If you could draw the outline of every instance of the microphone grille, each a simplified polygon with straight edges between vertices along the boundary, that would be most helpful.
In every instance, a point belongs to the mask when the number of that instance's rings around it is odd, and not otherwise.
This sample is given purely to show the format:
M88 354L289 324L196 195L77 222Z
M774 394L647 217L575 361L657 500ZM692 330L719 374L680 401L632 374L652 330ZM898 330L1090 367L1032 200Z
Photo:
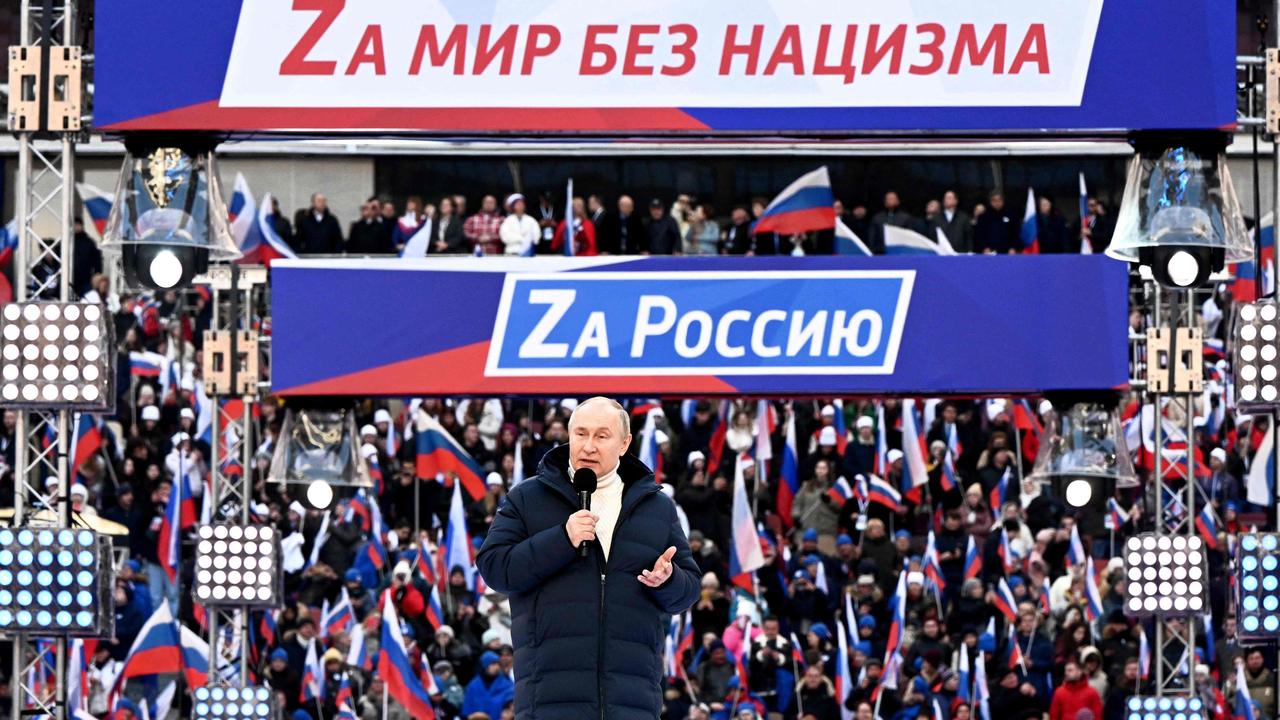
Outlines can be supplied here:
M572 483L576 492L593 492L597 489L598 479L596 473L589 468L581 468L575 471L572 481Z

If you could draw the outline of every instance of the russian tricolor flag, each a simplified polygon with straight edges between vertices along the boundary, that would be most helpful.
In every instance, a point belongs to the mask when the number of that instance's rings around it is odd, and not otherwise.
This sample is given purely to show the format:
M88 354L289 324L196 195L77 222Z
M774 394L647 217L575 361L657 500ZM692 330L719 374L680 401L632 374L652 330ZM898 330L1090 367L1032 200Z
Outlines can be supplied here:
M1039 254L1036 198L1033 190L1029 186L1023 220L1020 230L1020 237L1025 254Z
M835 255L856 256L871 256L872 252L858 236L840 218L836 216L834 229L835 249Z
M445 616L440 601L438 587L433 584L429 593L426 611L426 620L432 626L433 630L438 630L444 623Z
M111 195L97 187L84 183L77 183L76 188L99 238L103 237L113 204L113 199Z
M998 519L1000 515L1000 509L1003 505L1006 499L1011 471L1011 465L1001 477L999 481L992 489L989 496L990 509L993 515Z
M233 238L237 247L244 253L251 249L256 249L261 240L260 236L254 238L252 247L245 246L249 235L257 220L257 205L242 173L237 173L233 185L233 191L228 204L229 217Z
M823 166L802 176L789 185L768 205L754 224L753 234L770 232L785 235L797 234L811 231L833 229L837 226L834 208L834 197L827 167Z
M139 631L116 679L110 694L109 705L121 691L127 679L138 676L171 673L182 664L181 646L178 626L171 613L167 602L161 602L159 606Z
M243 256L237 262L262 264L269 267L271 262L277 259L298 257L275 230L272 194L267 193L248 224L241 246Z
M1216 535L1217 529L1213 511L1210 506L1205 505L1197 515L1195 522L1195 526L1198 532L1204 539L1207 546L1211 549L1217 549L1218 545Z
M842 507L844 503L855 497L854 491L845 477L839 477L827 492L828 495L838 507Z
M305 658L300 693L300 700L305 703L322 699L324 690L323 685L325 677L324 669L320 662L320 658L316 648L317 644L316 637L309 641Z
M415 433L416 451L416 477L429 479L448 474L456 475L471 500L479 500L485 493L483 469L439 423L436 419L425 413L419 413L420 425Z
M180 538L182 523L183 490L186 483L183 478L175 478L171 485L170 493L157 535L157 555L159 563L170 581L175 581L180 561Z
M1233 717L1237 720L1255 720L1253 701L1249 692L1249 687L1244 670L1244 662L1236 665L1236 680L1235 705Z
M974 535L969 535L967 545L964 567L964 579L976 578L980 576L982 571L982 557L976 546Z
M1067 569L1085 563L1086 555L1079 534L1077 524L1073 524L1069 542L1068 551L1065 558L1065 565Z
M1119 504L1115 498L1108 498L1108 514L1106 519L1109 524L1110 529L1117 530L1123 527L1127 522L1128 515Z
M902 512L901 495L891 484L877 476L872 476L869 482L869 496L868 501L878 503L897 513Z
M970 661L968 651L968 647L965 643L961 643L957 672L958 685L957 692L957 698L966 703L970 702L971 693L970 670Z
M1009 648L1008 663L1008 667L1011 669L1021 668L1025 673L1026 669L1024 655L1023 651L1017 640L1014 626L1011 622L1008 627L1008 636L1007 640Z
M100 417L85 413L76 413L75 418L75 426L73 446L73 457L72 466L73 472L89 461L102 445L103 440L101 430L102 422Z
M353 610L347 590L344 585L341 589L337 603L322 615L322 631L324 637L332 637L349 629L355 622Z
M1269 293L1274 285L1273 273L1275 249L1275 237L1273 223L1273 213L1264 214L1257 230L1260 234L1261 253L1251 261L1238 263L1234 267L1235 280L1231 284L1232 296L1239 302L1252 302Z
M902 441L905 464L904 483L907 487L906 497L919 505L922 500L923 489L928 483L927 453L924 435L914 399L905 399L902 404Z
M941 235L942 242L932 240L910 229L885 224L884 231L885 255L930 255L939 256L956 254L954 250L945 239L945 235Z
M1084 565L1085 574L1086 604L1085 610L1088 620L1093 621L1101 617L1103 613L1102 601L1096 579L1096 573L1093 560L1090 558Z
M997 590L994 594L994 605L998 611L1006 617L1011 622L1016 621L1017 613L1017 604L1007 583L1003 576L998 580Z
M942 571L936 547L934 533L931 529L928 534L926 550L923 559L924 563L923 572L939 595L944 591L946 584Z
M349 634L349 640L350 644L346 661L348 665L368 671L373 670L373 663L369 656L365 639L365 628L361 625L356 625Z
M750 456L744 453L736 458L731 520L732 545L729 549L730 578L734 584L750 592L755 591L751 580L753 572L765 564L750 504L747 496L743 474L744 463L751 463Z
M793 500L799 489L798 456L794 412L788 409L786 422L785 439L782 455L780 471L781 482L777 483L777 493L776 500L778 512L786 525L791 526ZM846 490L849 484L841 477L838 482L843 482ZM837 488L833 487L828 493L835 492Z
M412 668L400 626L400 621L390 593L386 593L383 606L381 640L377 668L378 675L384 681L387 693L403 707L411 717L421 720L434 720L436 716L430 702L429 696Z
M131 351L129 355L130 367L130 374L137 377L151 377L160 378L162 370L168 358L157 353L146 351Z
M182 670L188 686L192 688L203 686L207 684L210 673L209 646L201 637L185 626L179 626L180 634L182 662Z

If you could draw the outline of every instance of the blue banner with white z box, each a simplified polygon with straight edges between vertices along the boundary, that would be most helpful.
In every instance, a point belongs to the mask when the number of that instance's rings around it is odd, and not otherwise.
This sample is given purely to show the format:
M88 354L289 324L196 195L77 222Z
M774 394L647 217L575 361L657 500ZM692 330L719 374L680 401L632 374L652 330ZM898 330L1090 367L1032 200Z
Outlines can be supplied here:
M862 270L671 273L593 272L527 275L514 273L506 276L486 368L488 375L665 375L697 372L720 375L893 374L917 272L902 270Z
M485 396L614 394L619 396L858 395L997 395L1119 388L1127 383L1127 271L1124 264L1101 256L898 257L714 258L450 258L415 260L284 260L273 263L273 392L283 395L422 396L461 394Z

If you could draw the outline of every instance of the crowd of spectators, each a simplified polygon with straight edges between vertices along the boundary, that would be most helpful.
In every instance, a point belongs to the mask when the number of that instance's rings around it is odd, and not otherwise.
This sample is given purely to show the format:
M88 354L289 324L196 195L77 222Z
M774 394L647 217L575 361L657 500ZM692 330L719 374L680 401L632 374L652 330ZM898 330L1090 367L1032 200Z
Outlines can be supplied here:
M391 199L371 196L359 209L359 216L344 233L324 194L313 194L310 206L298 210L292 223L276 213L275 231L300 255L321 254L363 255L401 253L420 229L428 233L427 254L517 255L562 253L565 234L565 199L545 190L535 199L519 194L483 196L475 213L469 213L466 195L449 195L430 203L412 195L405 200L403 214ZM769 203L762 196L723 212L683 192L670 202L656 197L638 204L630 194L608 199L596 194L572 198L572 236L576 255L830 255L836 250L832 230L788 236L752 233L752 225ZM885 192L880 211L861 203L834 202L835 213L875 254L883 254L885 225L910 229L935 242L940 230L957 253L1018 253L1025 249L1020 235L1024 208L1010 208L1002 192L994 191L965 208L954 190L946 190L940 199L930 199L916 216L902 207L897 191ZM1090 197L1086 222L1066 218L1047 196L1037 199L1036 220L1040 253L1079 253L1081 238L1089 238L1095 252L1101 252L1109 243L1114 223L1104 202Z
M780 466L738 462L756 442L759 406L753 401L666 402L653 434L661 457L657 480L678 505L702 576L702 596L689 613L694 645L674 660L680 670L668 679L663 718L839 718L845 710L861 720L968 720L984 716L976 687L961 691L961 656L969 658L969 682L980 657L987 671L987 719L1120 720L1125 697L1153 687L1141 668L1162 661L1193 674L1212 720L1243 714L1232 706L1239 662L1259 717L1276 717L1275 678L1262 652L1238 644L1228 582L1230 538L1250 525L1267 526L1267 515L1245 501L1244 481L1267 421L1230 413L1210 432L1203 427L1192 440L1201 488L1218 519L1215 547L1209 550L1211 614L1202 620L1195 649L1165 644L1163 658L1140 656L1141 636L1155 638L1155 625L1130 619L1121 610L1126 578L1114 551L1128 535L1153 529L1157 492L1139 447L1134 453L1143 488L1117 492L1127 517L1115 533L1089 531L1048 488L1026 479L1036 455L1037 434L1015 427L1013 401L955 400L928 404L928 483L896 508L837 495L831 488L876 473L879 435L888 445L883 480L905 491L900 404L896 399L824 399L769 402L779 421L770 439L780 458L787 417L796 422L799 487L788 514L779 507ZM356 407L362 452L382 468L385 488L374 498L391 532L382 541L390 555L382 569L365 566L370 537L344 491L328 511L311 508L297 487L265 482L283 414L283 404L269 396L254 405L253 516L298 539L302 565L286 568L286 605L272 616L274 638L255 631L251 666L255 678L277 690L287 716L302 720L337 719L337 692L348 679L360 718L382 720L385 691L376 672L348 664L349 632L320 635L320 608L346 591L372 657L377 657L381 603L388 595L399 611L416 673L431 674L440 692L432 698L440 718L512 718L511 618L507 599L468 580L467 568L453 566L437 587L444 617L437 624L428 609L432 589L412 560L421 542L438 548L449 514L453 477L417 477L414 444L388 442L388 434L402 438L430 416L487 472L484 496L466 500L466 531L478 546L506 492L566 437L571 401L458 398L363 402ZM200 330L209 327L208 297L198 292L117 298L97 274L84 295L115 314L120 342L120 408L104 427L102 448L77 469L70 497L76 512L99 515L128 527L128 560L117 571L115 635L100 644L88 664L89 712L105 718L108 691L141 626L160 604L168 602L181 622L199 630L200 614L190 601L191 531L186 531L178 583L168 582L157 548L159 525L179 468L194 468L192 492L205 493L212 447L199 426ZM669 250L739 251L734 229L749 227L748 210L740 207L726 233L706 232L710 210L681 201L675 214L654 206L646 223L622 211L623 237L651 238L654 225L669 227ZM477 214L442 224L441 251L503 248L508 224L557 241L553 197L529 216L518 206L501 222L491 196ZM392 247L404 234L397 225L386 239L368 229L395 217L394 209L372 200L346 238L318 195L316 210L299 216L293 242L316 252ZM730 576L732 490L739 472L751 500L765 562L744 590ZM931 219L957 233L956 248L1009 249L989 239L1004 209L996 195L974 223L949 192ZM1074 526L1096 564L1102 613L1087 614L1085 565L1066 563ZM307 646L314 637L322 643L325 695L305 703L300 692ZM129 375L129 352L151 352L178 363L177 382ZM0 499L12 498L15 414L8 410L0 424ZM890 193L884 212L850 219L873 242L879 225L923 223L898 209ZM886 645L895 622L890 604L903 585L901 661L885 684ZM654 249L654 244L613 245L608 211L593 196L582 208L600 221L595 248ZM839 627L849 628L847 661L852 684L837 694ZM943 488L943 459L954 432L958 486ZM932 530L943 584L926 578L923 555ZM1003 579L1018 605L1009 619L992 602ZM1216 293L1202 309L1206 318L1229 314L1230 296ZM967 578L965 554L971 538L982 559L982 570ZM446 197L436 218L462 218L464 203ZM156 683L130 681L126 697L155 696ZM648 415L636 400L633 453ZM992 492L1008 476L1016 480L993 508ZM409 717L392 698L386 718ZM1054 409L1032 398L1044 422ZM1000 536L1008 536L1009 566L1000 552ZM329 539L313 552L322 525Z

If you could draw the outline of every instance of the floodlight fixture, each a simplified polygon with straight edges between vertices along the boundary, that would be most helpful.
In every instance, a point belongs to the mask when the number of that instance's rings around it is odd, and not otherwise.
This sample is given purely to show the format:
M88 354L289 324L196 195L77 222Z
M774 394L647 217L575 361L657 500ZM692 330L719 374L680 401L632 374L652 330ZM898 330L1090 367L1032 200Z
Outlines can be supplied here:
M270 608L281 604L282 583L279 536L272 526L216 524L199 527L195 558L196 564L193 586L194 601L207 606L224 606Z
M1129 617L1185 617L1202 614L1208 606L1208 583L1207 562L1204 541L1198 536L1171 536L1148 533L1129 537L1122 553L1127 578L1124 611Z
M107 412L114 409L115 392L113 324L100 305L88 303L20 302L4 305L0 313L0 406L47 410L64 409L92 412Z
M275 717L276 713L274 692L269 688L261 686L226 687L212 685L196 687L192 694L192 720L264 720Z
M0 529L0 632L11 635L98 637L111 635L114 630L114 584L110 539L91 530L79 529L41 529L24 528Z

